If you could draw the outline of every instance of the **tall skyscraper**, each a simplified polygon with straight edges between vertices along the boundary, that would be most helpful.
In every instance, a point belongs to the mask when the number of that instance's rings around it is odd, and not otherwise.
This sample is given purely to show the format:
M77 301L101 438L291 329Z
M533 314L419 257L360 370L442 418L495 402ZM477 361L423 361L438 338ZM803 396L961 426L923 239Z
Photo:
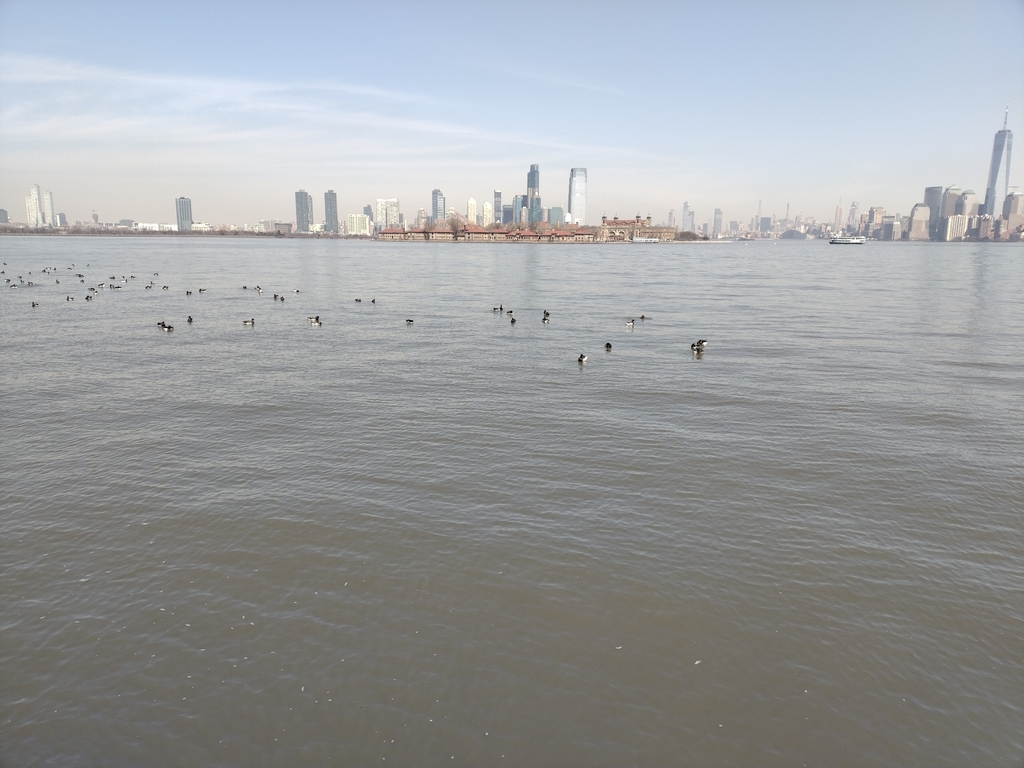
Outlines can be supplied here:
M42 203L43 201L43 218L45 226L56 226L56 221L53 202L53 195L51 191L48 191L43 194Z
M45 226L43 218L43 204L39 186L34 184L30 189L29 193L26 197L26 224L30 227L40 227Z
M527 197L524 195L515 195L513 202L513 223L521 223L522 219L522 210L526 208L527 204Z
M982 215L995 215L997 211L997 200L1004 198L1009 192L1009 180L1012 143L1012 132L1007 129L1008 105L1004 121L1004 128L995 134L993 150L984 205L981 211ZM996 188L999 172L1000 164L1005 151L1005 187L1002 196L998 195Z
M714 210L713 233L716 237L722 233L722 224L723 214L721 209L717 208Z
M471 224L477 224L477 201L471 197L467 202L467 215L466 213L467 221Z
M532 224L541 220L540 181L539 164L532 164L528 173L527 184L527 206L529 213L529 223Z
M433 189L431 197L431 219L434 224L442 222L446 219L445 197L440 189Z
M190 198L180 197L175 200L176 207L177 231L182 232L191 231L193 222L191 204Z
M683 231L693 231L693 212L690 210L688 202L684 202L682 209L682 213L680 225Z
M8 213L6 209L0 209L0 224L5 224L9 223L9 218Z
M481 224L486 227L494 223L494 211L492 203L489 201L484 201L482 208L482 217Z
M925 203L918 203L912 209L909 220L908 229L908 240L928 240L931 236L931 214L930 207Z
M568 221L585 226L587 217L587 168L573 168L570 172L567 210L568 214Z
M369 217L370 222L374 222L374 211L372 206L368 204L368 205L364 206L363 215Z
M332 190L328 190L325 194L325 230L334 234L339 234L340 229L338 215L336 193Z
M935 240L938 236L939 223L941 220L941 209L943 189L941 186L925 187L923 204L928 207L930 213L929 226L929 236ZM913 236L913 228L911 230Z
M496 222L500 223L503 208L502 205L502 197L501 190L494 190L493 195L493 215Z
M834 231L838 232L842 230L843 224L843 206L841 200L837 206L835 214L834 227Z
M961 194L956 206L955 213L965 215L969 217L977 215L978 211L978 201L977 194L972 190L966 190Z
M314 222L312 196L304 190L300 190L295 193L296 217L296 230L299 232L310 232Z
M514 223L514 205L503 205L501 211L501 224L509 224Z

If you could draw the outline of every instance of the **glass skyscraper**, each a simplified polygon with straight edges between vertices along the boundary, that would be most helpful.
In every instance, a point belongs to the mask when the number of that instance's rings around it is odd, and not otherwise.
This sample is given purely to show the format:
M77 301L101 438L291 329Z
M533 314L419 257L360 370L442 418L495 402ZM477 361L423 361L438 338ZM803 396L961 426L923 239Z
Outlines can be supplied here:
M1006 118L1004 118L1004 128L995 134L993 150L984 205L980 212L984 215L995 215L999 199L996 188L1002 158L1005 151L1005 186L1003 197L1008 196L1011 153L1012 147L1012 132L1006 128Z
M191 231L193 222L191 204L190 198L180 197L176 199L177 232L182 232Z
M332 190L328 190L325 194L325 230L338 235L340 230L337 207L337 198L336 193Z
M540 177L539 168L539 164L532 164L528 173L527 184L527 196L526 205L528 209L528 220L531 225L541 220Z
M443 192L439 189L432 190L431 215L431 221L436 224L444 221L446 217L445 198Z
M296 215L296 228L298 232L310 232L314 222L313 211L312 196L304 190L300 190L295 193Z
M574 168L570 170L568 200L568 220L579 225L586 225L587 189L587 168Z

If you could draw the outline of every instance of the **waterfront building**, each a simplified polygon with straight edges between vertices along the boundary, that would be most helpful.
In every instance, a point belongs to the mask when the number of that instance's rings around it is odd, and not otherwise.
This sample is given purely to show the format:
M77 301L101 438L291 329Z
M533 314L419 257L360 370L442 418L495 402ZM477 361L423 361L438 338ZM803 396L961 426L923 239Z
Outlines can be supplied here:
M901 218L897 215L892 216L884 216L882 219L879 240L888 241L900 240L902 237L902 223Z
M930 211L930 216L929 229L930 237L938 239L938 230L941 219L941 208L943 189L940 185L939 186L926 187L923 201L924 205L928 206Z
M560 228L566 223L564 210L560 206L556 206L549 209L547 222L553 227Z
M961 194L956 204L954 213L964 215L970 217L977 215L979 206L977 194L972 190L964 190Z
M43 218L44 226L55 226L56 224L53 201L53 195L51 191L47 191L42 195L43 211Z
M759 230L761 234L770 234L772 231L772 217L760 217Z
M1007 225L1010 231L1014 231L1024 224L1024 194L1017 192L1012 192L1005 197L1002 211L1003 219L1007 220Z
M493 214L495 221L499 223L502 216L503 207L502 202L502 195L501 190L493 190Z
M312 196L304 190L300 190L295 193L296 219L296 231L302 233L307 233L311 231L314 221Z
M477 201L471 197L467 202L466 215L467 221L473 224L477 224Z
M736 220L730 220L729 227L729 233L735 233L739 231L739 222ZM797 222L797 226L800 224Z
M962 214L954 214L943 219L943 227L941 239L946 242L957 241L962 240L966 234L968 217Z
M368 205L364 206L363 214L369 217L371 224L374 220L374 211L372 206L368 204Z
M336 193L332 190L328 190L325 194L325 231L335 234L339 234L340 228L337 206L337 198Z
M917 203L912 209L910 216L907 233L907 239L914 241L919 240L926 240L930 239L931 235L930 223L932 218L931 207L924 203Z
M0 209L0 224L5 224L9 223L9 217L8 213L6 209Z
M432 192L431 197L431 219L434 224L444 221L446 217L445 197L443 193L440 189L435 188Z
M373 223L370 216L366 213L360 214L356 213L347 215L347 234L354 235L368 236L372 234Z
M992 157L990 165L985 201L981 213L996 216L997 196L997 184L1001 162L1005 154L1005 182L1003 196L1009 194L1009 180L1012 143L1012 132L1007 129L1008 107L1004 121L1004 128L995 134Z
M492 203L489 201L484 201L482 208L482 215L480 224L484 227L491 226L494 222L494 211Z
M177 232L186 232L192 230L193 218L190 198L184 197L180 197L175 200L177 228Z
M26 198L26 223L28 227L40 227L45 226L43 218L43 204L39 186L33 184Z
M501 222L503 225L508 224L512 224L514 221L514 205L503 205L501 209Z
M721 209L717 208L714 211L713 227L712 232L715 237L722 235L722 224L723 214Z
M587 168L572 168L570 172L567 214L567 221L581 225L586 225L587 213Z
M414 223L414 227L421 230L430 225L430 219L425 208L418 208L417 215Z
M626 220L615 218L610 219L606 216L602 216L601 224L594 238L596 242L629 242L639 237L644 238L656 238L661 242L675 241L676 233L675 228L671 227L654 226L650 215L644 219L638 214L634 219Z
M393 198L376 200L376 216L374 220L375 225L378 230L382 230L388 228L398 228L402 223L399 206L399 199Z

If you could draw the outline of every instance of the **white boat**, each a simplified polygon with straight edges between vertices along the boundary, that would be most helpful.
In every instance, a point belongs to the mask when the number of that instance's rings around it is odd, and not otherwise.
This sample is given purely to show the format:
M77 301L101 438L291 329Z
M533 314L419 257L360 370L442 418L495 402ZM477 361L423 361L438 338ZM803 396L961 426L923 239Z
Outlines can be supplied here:
M830 244L865 244L866 240L866 237L860 236L833 236L829 241Z
M633 243L658 243L661 241L657 238L653 237L634 237L632 240Z

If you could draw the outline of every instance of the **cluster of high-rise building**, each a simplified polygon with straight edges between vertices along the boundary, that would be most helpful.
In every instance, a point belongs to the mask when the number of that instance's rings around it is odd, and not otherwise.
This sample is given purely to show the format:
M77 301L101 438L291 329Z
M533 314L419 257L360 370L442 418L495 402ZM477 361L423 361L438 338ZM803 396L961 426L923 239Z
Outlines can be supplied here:
M1009 185L1012 148L1012 133L1007 127L1004 118L1004 126L995 136L984 199L972 189L963 189L957 185L925 187L922 200L914 205L909 216L889 215L881 207L872 207L865 213L859 213L856 202L852 204L844 224L841 206L837 209L835 230L880 240L927 240L940 241L981 240L1004 240L1018 238L1024 228L1024 195ZM1003 184L999 183L1002 170Z
M418 229L448 225L453 221L460 225L517 227L522 226L530 228L542 223L555 227L587 225L587 168L572 168L569 176L567 206L544 207L541 196L539 164L532 164L527 174L526 193L513 196L511 204L503 203L502 190L494 190L492 199L480 203L472 197L467 200L464 212L446 204L446 195L436 187L431 193L430 208L418 208L412 227ZM315 222L312 196L303 189L295 193L296 217L295 228L298 233L325 233L370 236L388 229L407 228L407 223L397 198L378 198L373 205L367 205L362 212L349 214L343 224L337 215L337 194L331 189L325 193L323 222L319 225ZM262 222L246 227L255 231L274 231L279 222Z

